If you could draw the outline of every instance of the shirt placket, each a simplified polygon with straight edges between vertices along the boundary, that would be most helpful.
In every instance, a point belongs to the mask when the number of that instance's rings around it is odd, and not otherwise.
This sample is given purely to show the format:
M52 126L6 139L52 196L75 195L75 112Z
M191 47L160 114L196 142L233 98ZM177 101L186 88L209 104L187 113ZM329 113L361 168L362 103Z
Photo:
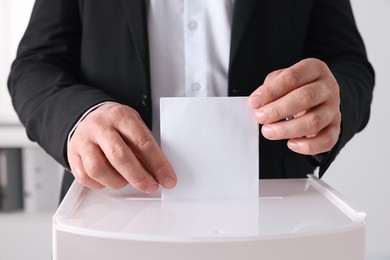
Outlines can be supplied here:
M203 0L196 1L192 0L185 0L184 35L185 61L185 80L186 96L193 97L198 97L207 96L206 75L205 61L206 57L205 52L206 47L204 21L206 3L203 3Z

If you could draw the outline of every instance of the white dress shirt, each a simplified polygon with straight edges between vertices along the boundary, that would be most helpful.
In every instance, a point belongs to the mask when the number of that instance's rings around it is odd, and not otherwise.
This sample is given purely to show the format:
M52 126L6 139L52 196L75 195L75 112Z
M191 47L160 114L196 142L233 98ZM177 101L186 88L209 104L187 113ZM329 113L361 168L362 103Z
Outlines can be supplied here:
M226 96L228 85L228 71L233 5L233 0L149 0L147 10L150 56L152 109L153 113L153 133L158 143L160 139L160 114L159 103L160 97L191 97Z
M151 82L151 92L153 116L152 120L154 137L159 144L160 141L160 107L159 103L160 97L190 97L227 96L228 82L227 84L233 5L234 0L147 0L147 16L150 58ZM68 142L80 122L93 110L108 102L104 102L90 108L84 113L68 135Z

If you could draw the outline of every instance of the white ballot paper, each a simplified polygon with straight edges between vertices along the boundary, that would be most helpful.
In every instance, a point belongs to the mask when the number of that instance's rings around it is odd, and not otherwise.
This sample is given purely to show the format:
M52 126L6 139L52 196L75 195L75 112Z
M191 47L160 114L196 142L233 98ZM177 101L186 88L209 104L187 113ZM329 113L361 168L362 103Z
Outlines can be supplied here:
M182 98L160 98L161 126L161 146L164 153L176 172L177 178L177 186L170 190L162 189L162 199L258 199L258 191L259 162L258 139L258 124L255 119L253 110L247 105L247 97L186 97Z

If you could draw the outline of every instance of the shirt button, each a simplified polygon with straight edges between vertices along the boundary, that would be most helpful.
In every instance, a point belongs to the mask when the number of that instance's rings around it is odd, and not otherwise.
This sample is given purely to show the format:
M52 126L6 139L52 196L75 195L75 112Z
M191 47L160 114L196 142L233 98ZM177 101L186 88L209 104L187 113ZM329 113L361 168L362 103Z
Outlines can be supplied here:
M198 22L194 20L191 20L188 24L188 26L189 30L193 31L197 29L198 27Z
M147 95L143 94L145 95L142 95L141 100L141 102L143 106L147 106L148 104L147 99L148 101L148 99Z
M192 91L196 92L200 91L201 87L202 86L198 83L193 83L191 86Z

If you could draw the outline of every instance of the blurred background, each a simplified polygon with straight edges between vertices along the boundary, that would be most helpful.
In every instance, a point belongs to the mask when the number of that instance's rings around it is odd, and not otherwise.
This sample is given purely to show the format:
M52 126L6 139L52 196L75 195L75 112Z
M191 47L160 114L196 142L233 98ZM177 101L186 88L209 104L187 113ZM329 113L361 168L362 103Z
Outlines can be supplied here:
M28 22L34 0L0 0L0 167L0 191L4 194L9 191L6 186L16 185L11 190L21 192L18 200L0 204L0 260L21 259L51 259L51 217L56 209L62 169L36 145L28 141L16 115L13 110L6 84L11 62L15 57L17 46ZM351 0L358 27L365 41L369 58L376 70L376 86L369 125L345 147L325 175L323 179L355 205L367 213L368 217L366 233L366 260L390 260L390 174L390 140L387 136L390 132L390 52L390 0ZM18 172L10 177L4 171Z
M359 30L364 38L369 58L373 65L376 73L376 86L374 92L371 117L367 127L353 138L342 151L325 175L323 179L347 198L368 214L366 232L367 260L390 260L390 244L389 240L390 230L390 142L388 135L390 131L390 89L390 0L351 0L352 5Z

